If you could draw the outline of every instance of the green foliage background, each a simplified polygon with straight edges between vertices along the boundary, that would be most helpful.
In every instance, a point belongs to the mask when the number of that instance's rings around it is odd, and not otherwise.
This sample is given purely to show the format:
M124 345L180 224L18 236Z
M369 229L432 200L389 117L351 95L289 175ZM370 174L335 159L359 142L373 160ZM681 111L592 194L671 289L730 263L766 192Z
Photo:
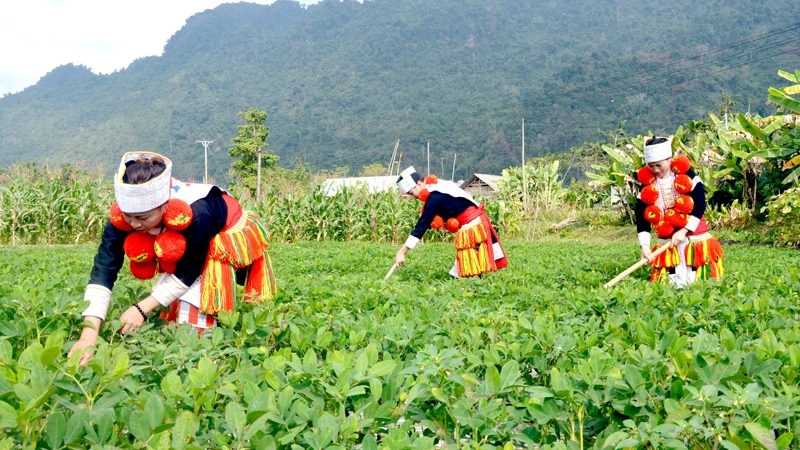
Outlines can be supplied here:
M356 168L375 162L387 163L395 141L400 138L404 163L424 166L426 143L431 141L432 168L449 168L457 152L456 179L477 172L496 173L518 161L521 118L527 118L530 156L562 151L598 138L597 130L614 129L622 121L631 134L668 130L717 110L724 94L743 108L764 114L766 87L779 83L774 68L800 66L795 18L800 16L800 3L790 0L763 1L741 0L694 2L689 1L583 0L560 2L497 0L375 0L366 2L326 0L306 8L293 1L281 0L269 6L244 3L228 4L194 15L168 41L161 56L141 58L122 71L97 76L84 66L67 65L56 68L32 87L0 98L0 165L20 161L61 163L99 162L110 172L123 151L148 148L169 154L176 162L176 176L189 180L203 177L203 151L197 140L214 140L209 161L211 176L221 183L231 162L226 151L236 133L237 112L253 107L268 112L269 146L289 167L297 156L315 170L347 165Z
M452 244L423 244L388 281L382 278L396 248L391 244L329 243L274 244L270 249L280 289L275 300L265 305L248 304L220 318L224 324L202 340L187 328L150 323L135 335L118 335L119 314L149 291L151 285L122 271L95 358L83 369L65 355L80 332L81 298L94 246L0 247L0 397L0 445L4 448L288 448L381 449L480 448L602 449L623 448L796 448L800 427L796 419L800 406L800 330L797 313L800 273L790 270L800 258L795 250L726 245L726 275L722 282L697 282L683 289L648 283L643 269L608 291L600 286L639 257L637 247L612 244L507 242L510 267L481 279L453 280L445 273L453 258Z

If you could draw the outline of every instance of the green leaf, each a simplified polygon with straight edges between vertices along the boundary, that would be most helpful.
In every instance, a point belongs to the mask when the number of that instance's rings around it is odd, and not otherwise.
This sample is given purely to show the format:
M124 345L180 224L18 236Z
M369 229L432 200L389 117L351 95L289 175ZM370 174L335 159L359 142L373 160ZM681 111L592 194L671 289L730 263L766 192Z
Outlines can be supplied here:
M246 424L247 417L243 406L237 402L233 402L228 404L225 410L225 418L229 428L234 433L236 437L240 439L242 436L243 431Z
M392 373L396 366L396 362L392 360L384 360L374 365L369 371L368 376L371 377L381 377Z
M97 425L97 435L100 444L104 444L108 442L113 431L114 425L114 415L113 410L108 410L104 412L92 411L98 413L94 419Z
M142 411L136 410L130 413L127 423L128 428L137 440L143 443L148 441L151 433L151 429L148 417Z
M63 412L58 411L50 415L50 416L45 427L45 433L48 445L52 449L56 449L60 447L66 431L67 422Z
M195 415L188 411L183 411L178 417L173 430L172 441L172 447L176 449L181 449L185 448L187 442L192 439L199 427L199 424Z
M737 116L737 120L741 125L744 130L751 134L753 138L758 140L762 142L766 142L768 138L758 126L754 123L748 120L744 114L739 113Z
M790 155L797 153L799 149L791 148L769 148L753 153L754 156L763 158L768 159L775 159L784 158Z
M800 114L800 101L794 99L790 96L781 91L771 87L768 90L768 100L773 103L795 113Z
M69 445L81 438L86 433L83 424L89 421L89 415L87 409L80 409L73 414L67 421L66 433L64 435L64 444Z
M772 431L760 424L755 422L749 422L744 424L745 428L756 441L762 446L768 450L777 450L778 447L773 434Z
M500 393L511 387L516 385L520 375L519 370L519 365L517 361L512 359L502 366L500 377Z
M558 368L554 367L551 370L551 387L558 397L572 397L573 389L571 384L569 380L566 376L562 375Z
M776 444L779 450L784 450L788 448L792 443L794 439L794 435L790 432L786 432L779 437L776 441Z
M17 426L17 421L18 413L12 406L7 403L0 401L0 428L13 428Z
M619 442L628 437L629 433L626 431L616 431L607 437L602 446L602 448L608 448L615 447Z
M144 412L149 421L149 427L153 429L162 424L164 417L164 406L161 397L152 394L145 403Z
M361 446L362 450L378 450L377 442L371 433L367 433L364 437L361 443Z

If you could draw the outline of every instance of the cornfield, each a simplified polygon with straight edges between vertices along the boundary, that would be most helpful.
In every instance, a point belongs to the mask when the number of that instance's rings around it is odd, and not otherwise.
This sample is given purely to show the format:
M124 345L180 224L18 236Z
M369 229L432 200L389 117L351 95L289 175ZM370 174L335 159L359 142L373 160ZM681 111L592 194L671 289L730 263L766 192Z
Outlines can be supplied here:
M0 245L80 244L97 241L108 218L108 210L114 199L112 182L99 170L80 169L69 166L57 169L24 165L14 165L0 171ZM391 192L374 194L361 189L346 189L328 197L319 186L306 193L297 192L266 196L258 203L236 192L232 192L246 208L255 211L264 221L274 242L325 241L363 241L379 243L399 243L404 241L419 216L420 202ZM487 201L486 210L502 237L515 237L519 232L519 211L506 207L500 202ZM442 230L430 230L425 239L430 242L450 241L452 235Z
M14 165L0 171L0 244L20 245L27 244L76 244L94 241L98 238L108 218L108 209L113 201L113 187L99 169L87 169L68 166L58 169L25 165Z

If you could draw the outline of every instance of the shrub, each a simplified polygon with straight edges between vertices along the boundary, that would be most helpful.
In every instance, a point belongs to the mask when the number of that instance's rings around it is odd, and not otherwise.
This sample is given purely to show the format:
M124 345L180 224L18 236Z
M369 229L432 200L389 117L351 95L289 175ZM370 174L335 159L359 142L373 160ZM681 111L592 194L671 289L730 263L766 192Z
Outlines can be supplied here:
M767 224L774 233L775 237L775 245L791 247L800 247L800 187L793 187L778 195L772 197L762 211L766 210L767 214Z

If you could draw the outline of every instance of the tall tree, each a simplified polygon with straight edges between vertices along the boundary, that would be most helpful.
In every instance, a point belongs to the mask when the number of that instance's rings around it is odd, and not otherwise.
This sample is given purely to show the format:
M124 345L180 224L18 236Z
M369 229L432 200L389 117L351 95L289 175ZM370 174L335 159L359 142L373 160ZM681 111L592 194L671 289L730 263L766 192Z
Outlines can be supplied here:
M246 111L241 111L237 114L244 119L246 124L237 126L239 135L232 139L234 146L229 149L229 156L239 159L230 164L232 173L241 180L242 184L251 188L255 177L255 186L256 198L260 201L261 169L276 166L279 160L279 156L265 150L268 145L266 141L269 131L265 123L267 116L266 111L251 108Z

